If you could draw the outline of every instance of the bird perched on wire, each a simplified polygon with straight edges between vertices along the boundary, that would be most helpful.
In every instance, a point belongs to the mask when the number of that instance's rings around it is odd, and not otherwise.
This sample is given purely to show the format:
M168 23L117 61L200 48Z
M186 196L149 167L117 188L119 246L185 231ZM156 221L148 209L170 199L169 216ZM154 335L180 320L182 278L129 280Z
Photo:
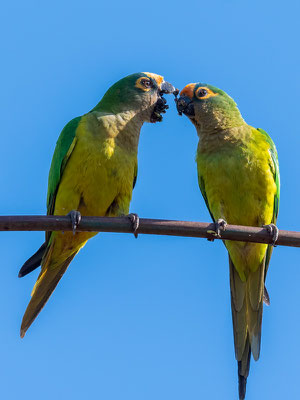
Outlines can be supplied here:
M46 232L46 240L39 250L23 265L19 273L20 278L41 265L41 271L32 292L30 301L22 320L20 334L22 338L47 301L75 255L95 233L89 232L75 232L82 216L120 216L128 214L132 193L137 177L137 155L140 131L144 122L155 122L163 120L161 115L168 107L162 94L175 92L175 88L161 76L153 73L135 73L120 80L110 87L96 107L86 114L70 121L62 130L56 145L49 174L47 202L47 215L70 215L74 232ZM135 234L138 224L138 217L133 213L131 217Z
M244 121L234 100L223 91L213 86L202 83L191 83L184 87L177 102L178 114L184 114L189 118L196 128L199 140L196 158L197 164L199 186L208 209L216 225L216 234L220 235L221 230L226 228L226 224L253 226L266 226L272 235L274 245L278 236L278 230L275 224L278 213L280 190L279 169L277 153L274 143L265 131L253 128ZM238 362L239 398L244 400L246 391L246 384L249 371L251 353L256 361L260 355L263 302L269 303L269 297L264 286L267 271L272 251L272 245L230 241L226 240L225 245L229 254L231 301L235 349L235 355Z

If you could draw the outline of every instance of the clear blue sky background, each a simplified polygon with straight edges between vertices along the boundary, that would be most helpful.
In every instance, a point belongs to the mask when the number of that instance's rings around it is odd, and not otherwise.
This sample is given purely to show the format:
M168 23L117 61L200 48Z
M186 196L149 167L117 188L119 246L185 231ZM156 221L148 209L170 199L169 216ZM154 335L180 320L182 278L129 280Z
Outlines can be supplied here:
M284 2L264 1L161 1L143 2L55 1L47 3L29 0L3 3L1 11L1 141L0 152L1 214L44 214L48 172L56 140L62 128L69 120L90 110L99 100L110 85L124 76L137 71L149 71L161 74L180 89L189 82L204 81L226 90L237 102L246 121L269 132L277 146L281 166L282 193L278 225L282 229L299 230L299 62L299 2L288 0ZM20 266L43 242L43 232L1 233L0 330L0 397L4 399L75 399L136 400L237 399L237 374L233 346L227 255L221 242L210 243L201 239L141 236L136 241L131 234L102 234L91 240L75 259L45 308L22 341L19 337L19 325L38 271L23 279L16 278ZM145 124L142 130L139 151L139 175L130 210L144 217L210 221L198 188L194 158L197 141L195 129L185 117L179 118L170 96L170 109L162 124ZM300 397L299 379L300 335L299 294L300 270L298 249L279 247L274 252L267 283L272 305L264 312L261 360L252 363L248 387L248 399L295 399Z

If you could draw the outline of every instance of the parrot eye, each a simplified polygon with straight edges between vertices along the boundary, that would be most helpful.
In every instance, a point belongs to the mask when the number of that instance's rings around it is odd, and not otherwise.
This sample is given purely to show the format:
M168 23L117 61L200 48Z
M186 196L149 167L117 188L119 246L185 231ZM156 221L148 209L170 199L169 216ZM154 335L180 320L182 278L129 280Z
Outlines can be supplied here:
M195 94L197 98L202 100L207 99L211 97L217 96L218 94L219 93L215 93L210 89L206 87L198 87L198 88L195 93Z
M200 97L205 97L208 93L206 89L200 88L197 93L197 97L202 98Z
M142 79L141 82L141 84L147 88L149 88L153 86L153 85L151 81L146 79Z
M152 80L144 77L140 77L136 82L135 86L144 91L149 91L153 84Z

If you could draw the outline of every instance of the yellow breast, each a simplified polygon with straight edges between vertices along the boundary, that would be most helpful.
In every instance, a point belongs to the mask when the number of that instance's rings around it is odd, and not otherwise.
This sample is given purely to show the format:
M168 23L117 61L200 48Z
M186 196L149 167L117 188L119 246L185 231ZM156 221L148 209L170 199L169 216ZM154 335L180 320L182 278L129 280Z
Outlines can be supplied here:
M268 146L260 143L260 149L255 148L256 144L254 143L247 148L240 149L234 148L229 148L221 154L212 153L206 154L199 153L197 157L198 169L199 175L202 176L205 186L205 190L211 212L216 220L220 218L225 219L228 224L244 225L249 226L259 226L270 224L273 216L274 198L277 190L272 171L270 167L270 155L268 151ZM236 267L242 275L247 268L252 269L256 269L261 262L265 254L267 246L265 245L226 241L226 246Z
M55 214L65 214L74 209L78 210L84 215L104 216L114 200L119 194L124 192L128 193L131 197L135 158L133 155L129 155L122 149L116 145L114 138L103 137L94 135L92 132L86 131L84 125L79 128L83 131L77 133L77 143L67 164L60 184L56 199L55 210Z

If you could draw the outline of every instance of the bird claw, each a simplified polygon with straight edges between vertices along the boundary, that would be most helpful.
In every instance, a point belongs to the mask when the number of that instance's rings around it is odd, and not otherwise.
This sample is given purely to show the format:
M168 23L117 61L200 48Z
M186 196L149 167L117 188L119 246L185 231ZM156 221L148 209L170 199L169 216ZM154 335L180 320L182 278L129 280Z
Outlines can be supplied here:
M81 214L80 212L76 210L72 210L67 214L70 218L71 219L73 235L75 235L76 230L81 220Z
M270 234L272 237L272 241L271 245L274 247L276 247L276 243L278 239L279 234L279 230L277 226L275 224L271 223L272 224L262 226L267 229L267 230Z
M129 215L128 213L128 217L132 223L133 233L136 239L138 236L138 235L137 231L139 227L139 217L138 215L134 213L130 213Z
M221 238L221 230L224 231L225 231L227 224L227 222L223 219L219 218L214 224L215 224L215 230L213 231L208 231L211 233L215 236L215 238L209 238L208 241L214 241L215 239L216 238Z
M227 222L223 219L218 219L216 223L215 224L216 229L215 230L218 237L221 237L220 233L221 229L223 231L225 231L227 224Z

